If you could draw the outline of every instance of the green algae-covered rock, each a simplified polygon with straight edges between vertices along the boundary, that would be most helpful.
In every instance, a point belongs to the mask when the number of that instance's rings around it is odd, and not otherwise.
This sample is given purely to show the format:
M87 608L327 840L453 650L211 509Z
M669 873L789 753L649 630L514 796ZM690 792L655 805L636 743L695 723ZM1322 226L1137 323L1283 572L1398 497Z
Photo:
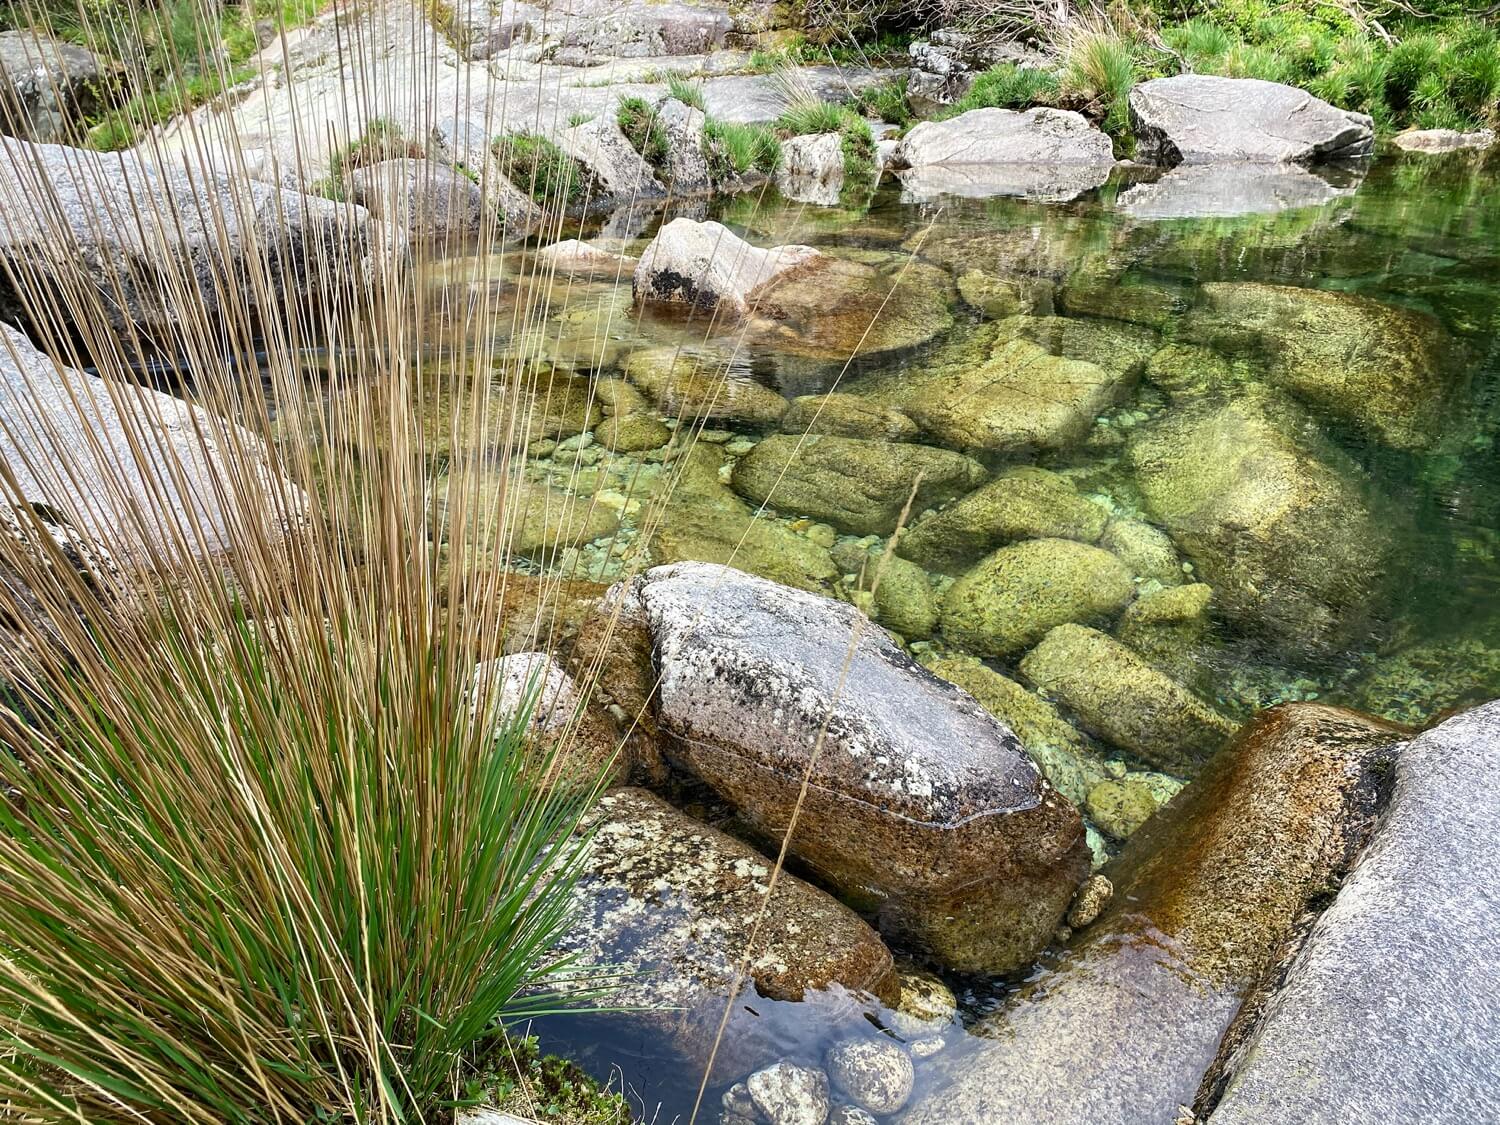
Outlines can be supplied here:
M653 399L664 414L695 420L731 420L761 427L773 427L787 410L787 402L781 395L750 379L727 374L727 362L686 352L674 347L659 347L635 352L625 360L624 371L630 381Z
M1161 530L1144 521L1121 517L1110 519L1098 541L1099 545L1119 557L1137 577L1169 586L1181 584L1184 580L1181 560L1169 536Z
M595 427L595 440L606 448L619 452L638 452L660 448L666 445L671 437L671 431L659 419L643 413L611 415Z
M1150 512L1196 565L1199 577L1214 588L1220 612L1241 626L1313 655L1325 651L1361 631L1376 600L1391 544L1388 522L1374 512L1374 503L1351 460L1325 440L1306 412L1273 391L1247 388L1230 403L1204 402L1173 413L1134 432L1126 455Z
M1022 314L1040 313L1051 314L1053 303L1052 285L1044 280L1030 278L998 276L979 270L972 269L958 276L957 286L962 299L988 318L994 320Z
M698 561L724 564L797 588L826 594L840 572L825 549L776 520L758 513L719 480L719 471L725 457L718 447L699 443L684 455L683 463L661 477L664 506L650 541L650 557L658 564L681 561Z
M1424 449L1441 435L1446 406L1463 371L1451 339L1435 317L1349 293L1256 283L1211 283L1203 287L1207 307L1183 328L1186 335L1212 344L1221 350L1255 356L1265 362L1267 378L1303 400L1352 423L1388 445L1403 449Z
M1422 726L1440 713L1483 702L1494 693L1484 687L1500 680L1500 631L1481 629L1449 632L1437 638L1406 644L1373 660L1354 688L1353 697L1359 707L1396 721Z
M487 551L545 561L564 548L613 535L620 524L617 512L586 495L576 495L545 484L497 475L481 484L477 507L467 518L482 520L482 538ZM435 485L437 496L445 495L445 481Z
M1091 544L1099 538L1109 517L1104 509L1081 496L1071 482L1054 472L1030 467L1011 470L932 516L907 529L899 541L898 552L930 569L948 572L959 571L996 545L1025 538L1068 538Z
M1058 295L1063 308L1069 315L1108 318L1161 329L1186 311L1189 305L1186 293L1183 289L1157 283L1134 280L1126 283L1114 278L1075 279L1064 287Z
M1025 339L1039 345L1051 355L1092 364L1108 372L1128 387L1142 372L1159 345L1157 334L1148 328L1097 318L1074 316L1015 316L997 323L998 339Z
M798 396L779 423L782 431L791 434L815 434L894 441L912 441L918 437L918 429L915 423L901 411L873 403L858 395L834 392L826 394Z
M1086 798L1086 810L1091 820L1108 836L1121 841L1127 839L1156 811L1157 802L1151 790L1140 781L1125 778L1117 780L1105 780L1091 789Z
M997 550L956 581L944 596L940 622L945 637L977 654L1000 657L1011 656L1040 641L1052 628L1066 623L1106 621L1121 611L1135 590L1130 573L1116 557L1106 551L1069 540L1052 538L1023 541Z
M1012 729L1053 786L1076 805L1082 806L1091 790L1110 777L1088 739L1066 721L1052 704L971 656L942 656L923 661L928 670L967 691L988 711Z
M892 556L884 559L872 556L864 571L861 590L856 593L855 602L881 624L909 641L928 638L935 628L938 614L937 600L926 572L919 566L898 557Z
M1145 376L1148 381L1167 392L1174 402L1191 400L1217 389L1232 386L1238 378L1228 359L1211 349L1200 345L1172 343L1156 351L1147 362Z
M1065 705L1089 732L1168 771L1185 777L1193 774L1234 733L1234 724L1129 648L1105 634L1080 625L1068 624L1053 629L1019 664L1023 675L1040 690Z
M1200 677L1202 649L1210 628L1209 610L1213 588L1201 582L1158 589L1138 597L1123 614L1115 630L1116 637L1168 675L1186 684L1194 684Z
M782 511L810 516L853 534L887 534L895 530L900 514L916 490L913 512L971 490L986 476L978 462L957 453L929 446L817 435L803 438L778 434L764 439L736 465L732 481L735 491L758 504L768 503Z

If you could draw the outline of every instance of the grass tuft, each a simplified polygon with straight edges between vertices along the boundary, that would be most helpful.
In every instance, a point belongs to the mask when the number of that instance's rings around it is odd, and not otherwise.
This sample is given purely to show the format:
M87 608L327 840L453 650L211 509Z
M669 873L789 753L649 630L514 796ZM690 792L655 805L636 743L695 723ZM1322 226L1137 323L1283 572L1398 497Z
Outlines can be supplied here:
M724 122L711 118L706 121L703 132L705 151L714 181L722 182L754 171L769 175L774 174L782 161L781 144L773 129L765 125Z
M666 80L668 96L692 108L706 112L703 90L701 84L676 74L668 76Z
M659 175L666 169L670 158L670 141L658 118L657 109L640 96L628 96L620 99L616 112L618 125L632 146Z
M582 203L586 196L585 178L579 165L550 139L534 133L519 132L502 135L494 140L492 148L499 160L501 172L517 187L528 194L536 203L546 206L572 207Z

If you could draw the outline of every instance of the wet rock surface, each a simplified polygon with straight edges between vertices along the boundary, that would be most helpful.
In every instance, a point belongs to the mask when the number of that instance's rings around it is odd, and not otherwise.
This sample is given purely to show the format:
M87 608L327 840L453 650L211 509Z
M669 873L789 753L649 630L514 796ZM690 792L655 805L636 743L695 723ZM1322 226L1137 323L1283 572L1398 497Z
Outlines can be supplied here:
M759 831L779 840L806 774L810 781L791 849L822 881L875 907L881 927L961 970L1001 971L1025 964L1051 934L1088 866L1078 814L1048 788L1011 733L963 693L924 672L848 605L787 591L723 568L682 564L647 572L641 588L661 675L658 711L684 765L722 792Z
M916 1076L910 1054L891 1038L863 1038L845 1041L830 1048L826 1058L826 1069L833 1088L867 1111L884 1117L899 1111L911 1096Z
M1500 759L1500 704L1491 703L1439 724L1405 747L1395 763L1393 794L1370 844L1316 924L1251 1034L1228 1058L1221 1096L1208 1119L1216 1125L1395 1120L1484 1120L1498 1113L1493 1044L1500 1029L1492 970L1500 954L1495 928L1496 809L1487 788Z
M1402 734L1399 729L1338 709L1304 704L1272 710L1250 725L1224 754L1131 838L1123 853L1104 871L1115 891L1100 915L1011 1003L976 1029L986 1040L938 1061L940 1078L902 1118L904 1125L962 1121L1087 1121L1113 1125L1176 1120L1179 1106L1189 1104L1241 1000L1276 962L1303 911L1342 876L1369 835L1382 782ZM1150 1045L1150 1050L1119 1050L1124 1043Z

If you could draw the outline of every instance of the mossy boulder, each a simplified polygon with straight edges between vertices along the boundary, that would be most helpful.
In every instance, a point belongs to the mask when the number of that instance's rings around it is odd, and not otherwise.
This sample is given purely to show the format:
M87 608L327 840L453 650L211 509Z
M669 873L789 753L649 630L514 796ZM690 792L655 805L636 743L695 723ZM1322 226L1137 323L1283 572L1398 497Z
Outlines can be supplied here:
M1090 544L1099 538L1109 517L1104 509L1081 496L1068 479L1047 470L1030 467L1013 469L908 529L899 540L898 552L932 570L956 573L999 544L1026 538L1067 538Z
M658 564L681 561L697 561L725 564L795 588L826 593L840 573L827 551L777 520L759 514L719 479L725 453L718 447L699 443L684 454L682 464L673 466L660 479L660 493L652 502L663 506L650 541L650 557Z
M1388 445L1402 449L1423 450L1441 435L1448 405L1464 371L1456 347L1436 317L1350 293L1257 283L1235 282L1204 285L1205 308L1184 328L1187 335L1227 352L1249 354L1263 362L1267 378L1309 404L1338 416Z
M624 363L624 371L629 381L650 397L664 413L680 418L695 420L733 421L768 428L775 425L786 411L788 403L780 394L751 379L729 373L727 357L697 354L668 346L641 350L630 355Z
M1194 563L1201 579L1213 586L1220 612L1235 622L1296 651L1316 656L1362 631L1378 597L1391 548L1390 524L1350 459L1325 439L1305 411L1272 391L1247 388L1231 402L1193 405L1134 431L1126 455L1150 512Z
M1151 790L1140 781L1123 778L1102 781L1088 792L1085 806L1090 819L1107 835L1118 841L1127 839L1156 812L1157 802Z
M1186 312L1190 304L1187 289L1152 282L1114 278L1078 278L1064 286L1059 296L1063 310L1072 316L1090 316L1118 320L1161 329Z
M596 441L608 449L622 453L647 451L663 447L670 441L672 432L661 420L643 413L610 416L597 425L594 432Z
M1011 728L1052 785L1077 806L1082 807L1091 791L1110 777L1090 740L1066 721L1052 704L1013 680L992 669L975 657L948 655L925 660L924 665L936 675L966 690L980 705Z
M1100 318L1077 316L1023 316L1010 317L997 323L997 340L1024 339L1039 345L1051 355L1092 364L1104 370L1122 383L1122 389L1128 389L1145 369L1146 363L1159 346L1158 334L1148 328Z
M1162 588L1143 594L1125 610L1115 630L1116 637L1168 675L1186 684L1192 684L1199 678L1202 665L1203 648L1211 627L1209 610L1212 598L1212 588L1203 582Z
M516 556L547 562L560 550L613 535L619 526L619 513L586 495L577 495L546 484L498 475L480 485L477 506L471 506L466 519L479 522L485 550L504 556ZM434 485L438 496L446 494L446 480ZM474 535L472 527L464 533Z
M1038 313L1046 315L1052 313L1054 304L1053 288L1050 282L1041 279L1009 276L999 276L976 269L971 269L959 275L957 282L958 291L964 301L990 319L996 320L1018 315Z
M937 599L927 574L921 567L902 558L893 556L883 559L872 557L864 570L860 589L855 593L854 602L880 624L896 632L908 641L928 638L934 630L938 618Z
M1164 586L1180 585L1184 580L1181 559L1169 536L1163 531L1144 521L1123 517L1115 517L1108 522L1099 538L1099 545L1118 556L1138 578L1159 583Z
M1161 348L1149 358L1145 372L1146 379L1167 393L1174 403L1186 403L1219 389L1231 387L1239 378L1229 360L1210 348L1195 344L1173 343Z
M1020 663L1021 673L1043 693L1065 705L1088 732L1178 776L1191 776L1221 747L1235 729L1235 724L1126 646L1098 630L1069 623L1053 629Z
M778 434L765 439L735 465L733 489L757 504L769 504L785 512L806 515L853 534L890 534L915 490L914 512L974 488L986 476L983 467L969 457L929 446L817 435L806 437Z
M1038 642L1055 627L1070 622L1103 622L1112 619L1132 597L1135 587L1129 571L1114 555L1095 547L1063 539L1051 538L1022 541L995 551L951 585L942 603L941 626L946 638L976 654L998 657L1012 656Z
M873 403L860 395L832 392L825 394L799 396L792 400L790 407L781 420L781 431L791 434L814 434L893 441L914 441L919 435L917 424L901 411Z

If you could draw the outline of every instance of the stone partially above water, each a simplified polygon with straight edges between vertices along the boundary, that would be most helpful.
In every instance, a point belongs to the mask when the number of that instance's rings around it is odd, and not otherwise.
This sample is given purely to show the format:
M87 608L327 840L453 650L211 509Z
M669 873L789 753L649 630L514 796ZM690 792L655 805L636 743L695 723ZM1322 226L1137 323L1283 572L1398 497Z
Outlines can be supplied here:
M660 723L674 736L681 763L718 790L759 833L780 841L806 776L810 782L790 851L824 883L875 910L881 929L959 971L1001 973L1021 968L1049 939L1090 864L1078 812L1047 786L1013 734L964 693L919 668L850 605L797 592L721 567L685 564L649 570L638 585L656 650Z
M1081 725L1093 734L1179 776L1194 773L1234 732L1234 724L1129 648L1101 632L1073 623L1054 628L1020 663L1022 674L1048 696L1058 700L1076 715Z
M1090 544L1098 540L1109 517L1104 509L1081 496L1069 480L1050 471L1027 467L1009 471L932 516L908 528L897 543L900 554L932 570L951 572L962 570L993 547L1012 540L1031 538L1067 538Z
M899 1111L911 1096L915 1077L913 1062L906 1050L890 1037L849 1039L830 1048L826 1058L827 1072L834 1088L871 1113L886 1116Z
M824 1125L830 1110L829 1083L823 1071L786 1060L782 1060L751 1075L746 1084L751 1101L760 1118L770 1125Z
M950 587L942 602L941 629L950 640L976 654L1008 658L1040 641L1054 627L1072 622L1107 622L1120 612L1134 594L1133 577L1116 556L1098 548L1065 539L1033 539L1006 546L992 553Z
M894 156L906 195L917 200L946 194L980 197L1003 195L1054 201L1069 200L1106 182L1114 164L1111 139L1079 114L1045 106L1022 111L994 108L972 110L946 120L919 122L903 139Z
M824 521L853 534L888 534L895 530L902 511L915 493L912 512L970 490L985 478L983 468L973 460L953 452L928 446L815 435L804 437L778 433L763 440L734 467L733 488L753 502Z
M1154 79L1134 86L1129 96L1130 119L1136 136L1138 159L1165 165L1218 163L1305 164L1367 156L1373 152L1373 122L1368 115L1338 109L1301 89L1258 79L1191 74Z
M1444 153L1465 149L1486 149L1496 142L1496 133L1489 128L1466 132L1448 129L1426 129L1422 130L1407 130L1394 136L1391 141L1403 151L1426 153Z
M822 256L808 246L782 246L767 250L754 247L718 222L699 222L680 216L663 226L641 256L633 278L633 293L638 302L685 306L700 313L716 313L720 320L734 321L751 311L755 291L781 274L802 267Z
M1349 712L1316 705L1293 705L1266 712L1194 781L1132 835L1122 854L1103 871L1115 890L1099 917L1000 1011L973 1029L983 1039L969 1052L937 1057L937 1079L901 1120L903 1125L952 1125L956 1122L1080 1123L1114 1125L1173 1122L1193 1095L1242 999L1273 968L1299 921L1342 876L1367 837L1400 730ZM1385 968L1386 991L1412 987L1409 971ZM1305 1073L1284 1078L1280 1091L1307 1080ZM1346 1026L1357 1030L1365 1021L1345 1014ZM1291 1115L1287 1123L1318 1119ZM1441 915L1422 913L1424 925Z
M1370 844L1314 928L1248 1040L1230 1058L1227 1086L1208 1119L1211 1125L1332 1125L1353 1122L1478 1122L1500 1119L1500 1074L1494 1046L1500 1039L1500 1005L1496 1001L1495 966L1500 963L1499 899L1494 874L1500 866L1500 826L1493 786L1500 764L1500 703L1491 703L1444 722L1404 748L1396 762L1394 792Z

